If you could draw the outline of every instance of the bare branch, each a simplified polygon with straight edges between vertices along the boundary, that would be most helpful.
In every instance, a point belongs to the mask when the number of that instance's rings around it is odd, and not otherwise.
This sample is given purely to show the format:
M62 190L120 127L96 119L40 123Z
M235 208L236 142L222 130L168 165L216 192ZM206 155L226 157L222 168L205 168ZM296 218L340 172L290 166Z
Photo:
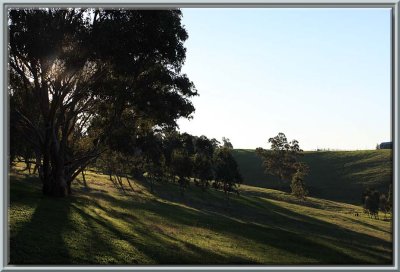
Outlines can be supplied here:
M32 130L38 137L41 145L42 143L43 145L43 135L42 135L40 130L32 123L32 121L17 109L15 109L16 112L22 119Z

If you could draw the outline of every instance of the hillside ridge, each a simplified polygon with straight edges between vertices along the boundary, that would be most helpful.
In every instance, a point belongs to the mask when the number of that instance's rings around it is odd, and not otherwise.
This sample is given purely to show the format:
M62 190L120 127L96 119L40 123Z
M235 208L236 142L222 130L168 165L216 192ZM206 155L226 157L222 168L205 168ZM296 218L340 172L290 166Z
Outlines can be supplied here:
M310 174L306 178L306 182L310 195L321 198L356 204L361 204L361 195L364 189L368 187L374 188L382 192L386 193L392 180L392 154L391 150L367 150L363 151L305 151L302 160L310 166ZM265 188L282 189L282 183L275 177L264 173L261 159L256 155L254 150L248 149L234 149L233 154L237 162L245 184Z

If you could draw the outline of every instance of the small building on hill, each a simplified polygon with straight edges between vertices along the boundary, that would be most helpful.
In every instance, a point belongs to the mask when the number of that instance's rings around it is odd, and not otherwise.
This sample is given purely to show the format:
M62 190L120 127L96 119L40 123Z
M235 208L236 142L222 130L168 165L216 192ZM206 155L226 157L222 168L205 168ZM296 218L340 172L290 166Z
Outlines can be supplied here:
M379 145L379 149L392 149L392 142L383 142Z

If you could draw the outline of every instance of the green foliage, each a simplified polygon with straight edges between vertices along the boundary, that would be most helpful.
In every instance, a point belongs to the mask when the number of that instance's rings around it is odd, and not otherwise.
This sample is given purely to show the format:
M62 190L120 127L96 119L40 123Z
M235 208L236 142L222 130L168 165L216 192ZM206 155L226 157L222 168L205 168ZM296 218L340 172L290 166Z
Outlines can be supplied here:
M193 84L181 70L184 63L186 51L183 45L188 36L181 22L181 10L79 9L13 9L9 10L10 52L10 96L12 132L14 139L25 144L21 145L12 140L11 158L23 157L29 166L31 157L36 157L45 195L64 196L71 193L71 183L89 166L95 166L107 174L112 181L122 182L120 177L132 174L138 178L146 177L153 189L154 182L178 180L182 194L192 178L205 190L218 172L216 183L222 183L225 191L231 191L240 179L231 157L219 157L216 170L213 163L215 150L219 147L219 142L204 136L198 137L176 131L176 120L183 117L190 118L194 108L190 100L197 92ZM225 148L233 148L228 138L223 138ZM234 173L224 173L233 169Z
M177 149L173 151L172 156L172 174L178 177L178 183L180 187L182 195L187 185L188 187L190 177L192 173L192 159L186 151Z
M295 140L288 142L284 133L279 133L276 137L268 139L268 142L271 143L271 150L266 150L262 148L256 148L256 154L262 159L266 174L270 174L278 177L282 181L291 180L290 188L293 195L304 200L308 193L305 183L304 178L308 174L309 170L308 166L305 163L299 162L299 158L302 154L297 140Z
M379 219L378 214L379 211L383 212L386 219L387 213L391 212L392 207L391 192L391 183L389 187L388 198L385 194L378 191L374 189L368 188L363 192L362 197L362 201L364 209L364 212L368 214L369 216L374 217Z
M233 146L231 142L229 141L231 140L225 137L222 137L223 145L223 147L230 149L233 149Z
M272 139L271 137L268 141L271 145L271 150L265 150L259 147L256 150L257 155L261 157L263 161L263 165L266 173L269 173L278 177L283 181L290 180L296 171L296 164L298 161L302 151L299 147L298 141L294 140L289 143L284 133L280 133Z
M368 214L370 216L376 218L378 218L378 214L380 206L380 194L377 190L367 189L363 194L363 202L364 212Z
M309 169L306 165L302 163L298 163L296 167L297 169L295 174L293 175L291 183L291 190L293 195L298 198L304 200L308 194L305 183L304 179L305 177L308 173Z
M193 160L194 167L193 170L193 176L195 179L195 184L200 186L204 191L209 187L210 183L214 178L214 168L213 157L215 152L218 147L217 141L214 139L208 139L206 136L194 137L195 147L195 154Z
M242 178L237 165L236 161L232 155L229 148L222 147L215 150L214 159L213 161L215 169L215 174L214 179L215 177L214 187L218 188L222 188L225 193L229 196L229 192L238 192L238 184L242 183Z
M30 144L30 150L35 152L40 169L44 194L62 196L70 193L72 180L107 149L130 155L137 150L138 138L152 134L161 129L168 127L176 127L177 118L189 118L194 109L190 98L198 94L193 84L181 70L185 57L185 49L183 45L188 36L186 31L181 24L181 10L85 9L40 9L21 8L10 9L8 13L10 81L9 91L12 116L12 134L26 139ZM22 153L12 141L12 158ZM92 145L81 145L76 143L85 137Z
M204 154L200 153L196 153L194 156L193 163L193 176L200 181L198 185L203 188L203 190L207 189L209 187L209 183L213 178L213 167L212 158L209 157Z
M379 211L383 212L386 219L387 212L388 214L391 210L391 204L388 200L388 199L385 194L381 194L379 200Z

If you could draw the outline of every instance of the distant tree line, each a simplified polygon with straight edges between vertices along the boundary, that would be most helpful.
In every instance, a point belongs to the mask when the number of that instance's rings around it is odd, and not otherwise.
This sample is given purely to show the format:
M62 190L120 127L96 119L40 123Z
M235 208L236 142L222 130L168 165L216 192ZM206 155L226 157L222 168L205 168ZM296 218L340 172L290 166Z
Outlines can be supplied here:
M140 144L134 152L129 152L121 153L108 151L101 155L94 165L100 169L104 169L109 176L110 180L115 180L119 182L118 177L130 175L138 179L144 179L149 182L152 192L154 183L172 182L178 184L182 196L192 180L194 185L199 187L204 191L211 187L217 189L223 190L228 197L231 192L238 193L238 187L242 180L237 163L231 153L231 148L221 144L215 139L210 139L205 136L193 136L187 133L180 133L174 129L170 131L148 135L139 139Z

